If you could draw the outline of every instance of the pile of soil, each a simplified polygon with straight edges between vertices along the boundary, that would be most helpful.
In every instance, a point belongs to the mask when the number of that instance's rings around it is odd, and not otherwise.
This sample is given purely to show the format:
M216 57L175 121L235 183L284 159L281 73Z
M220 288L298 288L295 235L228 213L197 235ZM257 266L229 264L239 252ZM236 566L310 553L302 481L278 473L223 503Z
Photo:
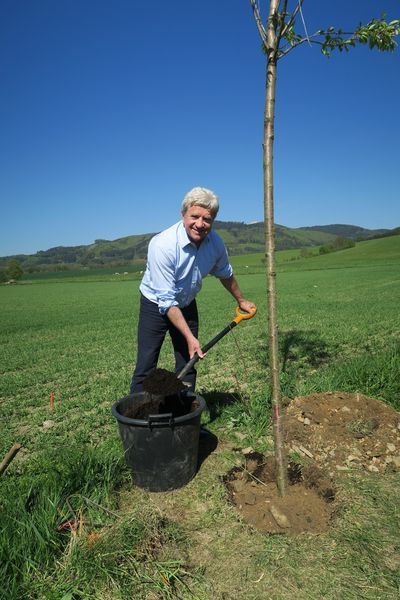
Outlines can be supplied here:
M286 443L289 451L304 458L312 460L333 476L339 472L344 472L354 469L361 469L379 473L400 469L400 413L382 402L360 394L340 393L326 393L294 398L285 409L284 425L286 434Z
M279 496L276 484L274 458L250 453L245 458L243 464L231 470L224 478L229 497L240 513L243 520L265 533L297 534L303 532L317 533L326 530L331 524L337 510L335 481L353 470L361 470L368 474L383 474L387 472L400 470L400 414L382 402L359 394L339 393L327 393L295 398L285 407L283 416L286 450L297 462L289 463L287 491L283 498Z
M149 395L147 399L143 402L133 406L128 409L129 415L124 414L130 418L147 420L150 415L163 415L167 414L174 418L186 415L194 410L198 407L198 403L192 396L184 394L174 394L168 396L156 397Z
M143 388L145 393L144 398L136 398L130 406L125 408L123 415L133 419L147 420L150 415L162 415L169 414L174 418L186 415L196 409L198 405L195 401L193 395L187 394L187 388L183 382L177 378L176 374L164 369L154 369L143 381Z

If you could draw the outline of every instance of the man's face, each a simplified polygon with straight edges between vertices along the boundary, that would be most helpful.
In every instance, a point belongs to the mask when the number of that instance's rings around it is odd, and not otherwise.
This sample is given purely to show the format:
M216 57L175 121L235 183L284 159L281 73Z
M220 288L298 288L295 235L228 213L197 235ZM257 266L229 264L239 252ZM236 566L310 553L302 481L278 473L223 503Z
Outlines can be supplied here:
M202 242L212 228L213 220L210 210L199 206L191 206L182 216L183 224L189 237L194 243L199 244Z

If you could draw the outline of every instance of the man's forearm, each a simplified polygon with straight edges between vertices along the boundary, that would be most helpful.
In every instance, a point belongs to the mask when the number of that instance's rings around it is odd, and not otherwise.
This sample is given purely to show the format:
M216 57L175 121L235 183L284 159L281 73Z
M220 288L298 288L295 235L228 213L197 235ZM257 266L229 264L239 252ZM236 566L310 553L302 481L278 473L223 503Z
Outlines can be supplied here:
M186 320L183 315L182 312L178 306L171 306L167 312L167 316L172 323L182 334L186 338L184 339L188 340L193 337L193 335L188 325Z
M226 279L220 279L220 280L222 284L231 294L240 305L240 301L244 299L240 288L236 279L234 275L233 274L230 278Z
M249 312L256 308L255 304L244 297L236 279L233 274L230 278L226 279L220 279L222 284L230 293L234 297L242 311Z
M167 316L170 320L173 325L180 331L185 338L188 346L189 355L191 359L196 352L201 359L204 356L199 341L193 334L190 328L179 307L173 306L167 310Z

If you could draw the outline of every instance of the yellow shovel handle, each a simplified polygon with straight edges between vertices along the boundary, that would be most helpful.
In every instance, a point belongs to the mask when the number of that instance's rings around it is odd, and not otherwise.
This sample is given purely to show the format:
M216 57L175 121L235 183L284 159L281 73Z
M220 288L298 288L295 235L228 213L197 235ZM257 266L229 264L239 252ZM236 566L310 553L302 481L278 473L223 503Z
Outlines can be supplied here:
M239 324L242 320L246 320L251 318L256 314L257 310L256 308L252 308L250 312L245 312L241 311L240 306L236 307L236 315L234 319L232 320L237 324Z

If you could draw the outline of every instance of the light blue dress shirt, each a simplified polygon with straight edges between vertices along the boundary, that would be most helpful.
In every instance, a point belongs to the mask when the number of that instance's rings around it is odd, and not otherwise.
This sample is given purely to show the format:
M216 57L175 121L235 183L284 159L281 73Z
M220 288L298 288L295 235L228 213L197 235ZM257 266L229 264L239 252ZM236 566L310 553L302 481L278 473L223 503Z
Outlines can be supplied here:
M152 238L149 243L146 269L140 287L141 293L149 300L158 305L160 313L164 314L172 306L184 307L189 305L201 289L203 278L210 274L223 279L231 277L233 272L223 240L215 231L211 230L198 248L189 238L182 222L180 221Z

